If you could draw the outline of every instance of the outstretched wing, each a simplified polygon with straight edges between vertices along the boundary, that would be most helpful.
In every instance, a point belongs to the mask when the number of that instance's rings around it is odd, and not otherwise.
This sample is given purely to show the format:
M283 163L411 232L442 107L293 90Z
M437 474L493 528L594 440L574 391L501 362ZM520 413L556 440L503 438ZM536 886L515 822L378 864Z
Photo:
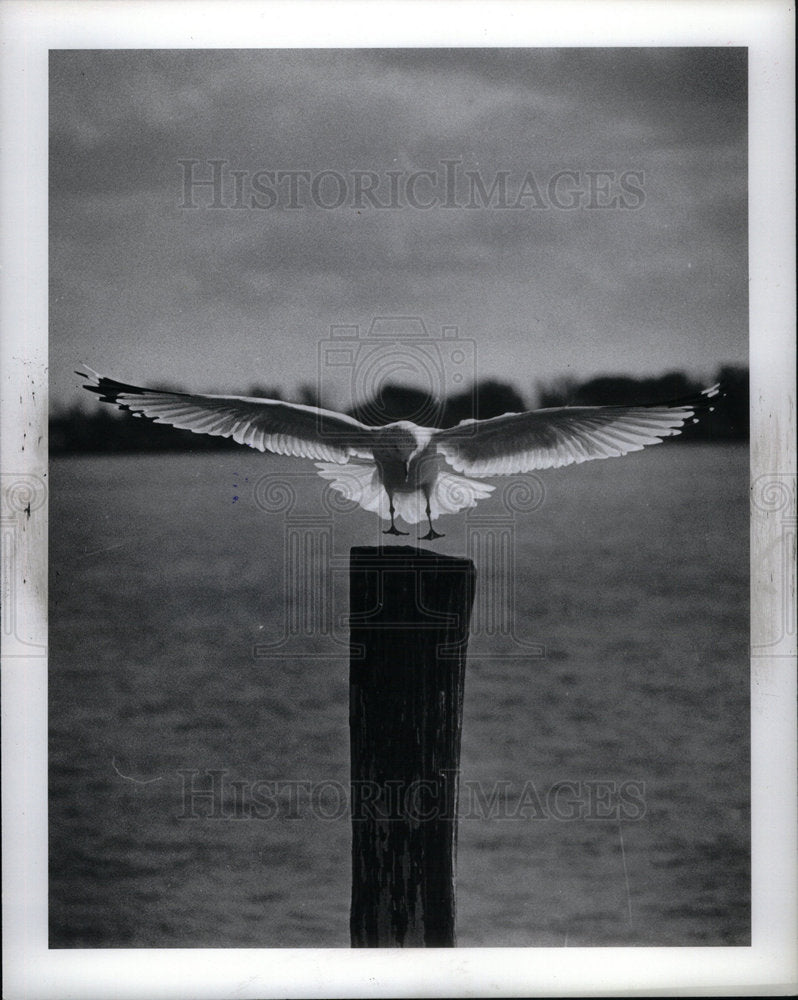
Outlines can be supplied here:
M344 464L353 456L372 458L370 428L349 416L320 408L275 400L234 396L192 394L149 389L125 384L103 376L86 367L86 372L75 373L89 380L83 387L98 394L102 401L113 403L136 416L145 416L156 422L199 433L232 438L239 443L259 450Z
M716 385L704 390L694 401L664 405L563 407L511 414L480 421L467 420L452 428L436 431L434 437L438 449L455 470L472 475L502 475L556 467L592 460L620 456L660 442L663 438L678 434L685 422L717 395L720 388Z

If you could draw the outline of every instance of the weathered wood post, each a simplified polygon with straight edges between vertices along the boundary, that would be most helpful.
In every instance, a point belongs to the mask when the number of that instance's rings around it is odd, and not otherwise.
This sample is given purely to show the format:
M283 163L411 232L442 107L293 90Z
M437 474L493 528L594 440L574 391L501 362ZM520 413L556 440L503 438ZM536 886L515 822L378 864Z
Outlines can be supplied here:
M474 563L407 546L353 547L350 554L350 724L352 803L352 893L350 925L352 947L443 947L455 945L455 874L458 778L466 653L475 579Z

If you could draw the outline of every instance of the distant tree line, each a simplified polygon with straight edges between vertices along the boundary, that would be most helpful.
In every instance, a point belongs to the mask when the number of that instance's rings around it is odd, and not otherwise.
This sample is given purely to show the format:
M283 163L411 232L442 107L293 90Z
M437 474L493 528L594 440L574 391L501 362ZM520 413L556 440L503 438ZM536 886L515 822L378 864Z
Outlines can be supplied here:
M568 405L621 405L675 401L698 394L706 385L677 370L658 377L636 378L614 375L596 377L584 382L566 379L561 379L539 389L540 407ZM713 401L713 409L702 413L699 422L686 424L680 435L670 440L677 442L696 440L721 442L747 440L749 435L749 373L747 368L735 366L722 366L712 381L721 383L722 395Z
M231 440L183 431L142 418L134 418L102 403L88 413L78 405L51 416L49 437L51 454L186 451L194 452L226 450L241 447ZM449 427L469 418L483 419L528 409L530 405L513 385L497 380L484 380L459 393L439 399L412 387L393 384L384 385L370 400L347 411L367 424L378 425L405 418L427 426ZM537 407L573 405L620 405L667 402L694 395L706 386L682 372L671 372L658 377L637 378L619 375L600 376L582 382L566 377L537 385ZM721 382L724 395L715 401L714 412L705 412L697 424L689 423L674 441L740 441L749 438L749 392L748 369L724 365L714 379ZM312 386L302 385L292 400L311 405L323 405ZM253 385L246 395L277 399L283 398L278 388Z

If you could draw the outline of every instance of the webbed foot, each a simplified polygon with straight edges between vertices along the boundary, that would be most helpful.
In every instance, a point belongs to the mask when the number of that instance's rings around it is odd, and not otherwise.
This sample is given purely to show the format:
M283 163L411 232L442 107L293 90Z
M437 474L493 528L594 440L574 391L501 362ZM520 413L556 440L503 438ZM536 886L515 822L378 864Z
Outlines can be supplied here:
M419 540L433 540L439 538L445 537L445 533L439 533L435 531L430 526L428 533L423 536L419 536Z
M404 536L409 535L409 532L401 531L394 526L396 525L392 525L389 529L385 529L382 533L384 534L399 535Z

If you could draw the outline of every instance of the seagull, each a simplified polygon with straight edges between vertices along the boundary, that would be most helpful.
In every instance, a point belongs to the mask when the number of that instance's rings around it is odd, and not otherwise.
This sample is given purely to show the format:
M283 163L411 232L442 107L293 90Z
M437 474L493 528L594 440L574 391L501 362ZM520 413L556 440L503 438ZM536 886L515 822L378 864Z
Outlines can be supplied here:
M430 428L403 419L383 426L369 426L348 415L313 406L263 398L189 393L151 389L122 383L85 367L75 373L88 380L83 387L124 411L194 433L225 437L260 451L314 460L319 475L330 483L333 490L391 523L383 534L409 535L395 526L397 516L410 526L427 519L429 530L420 540L441 539L432 522L442 515L473 507L496 488L483 478L530 472L625 455L680 433L683 426L719 394L719 383L693 397L664 404L556 407L512 413L482 420L468 419L451 428Z

